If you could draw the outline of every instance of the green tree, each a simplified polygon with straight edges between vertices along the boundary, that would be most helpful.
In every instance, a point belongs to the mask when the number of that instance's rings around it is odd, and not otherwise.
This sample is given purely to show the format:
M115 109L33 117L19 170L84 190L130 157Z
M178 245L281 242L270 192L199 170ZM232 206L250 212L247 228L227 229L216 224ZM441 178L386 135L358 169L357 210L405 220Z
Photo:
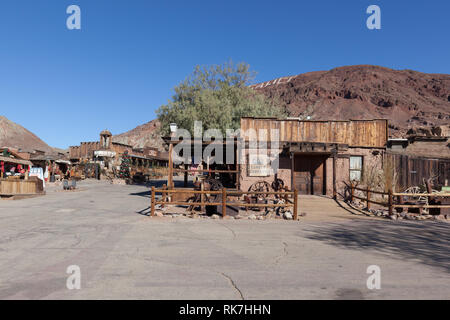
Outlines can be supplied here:
M286 116L286 111L279 101L257 92L248 86L254 78L255 73L251 71L248 64L244 63L234 64L230 61L225 64L201 67L197 66L192 74L174 89L175 93L167 105L163 105L156 111L161 124L161 133L167 136L170 132L169 126L173 121L179 128L188 129L193 135L194 121L202 121L203 130L212 129L220 129L225 135L226 129L238 129L240 125L240 118L245 116L264 117L278 117L282 118Z
M125 179L129 179L130 177L130 168L131 160L128 154L128 151L126 151L122 154L121 161L119 175L120 178Z

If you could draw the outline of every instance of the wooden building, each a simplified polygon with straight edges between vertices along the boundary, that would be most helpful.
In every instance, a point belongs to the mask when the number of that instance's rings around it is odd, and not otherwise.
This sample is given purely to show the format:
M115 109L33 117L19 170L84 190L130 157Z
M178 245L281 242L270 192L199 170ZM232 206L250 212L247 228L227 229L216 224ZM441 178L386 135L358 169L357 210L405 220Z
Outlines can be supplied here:
M266 181L269 185L277 179L281 179L290 190L297 189L300 194L307 194L336 196L344 191L345 183L351 180L362 180L365 167L377 168L381 170L388 137L388 124L386 119L366 120L334 121L307 121L296 119L256 118L246 117L241 119L240 136L234 141L238 147L228 150L239 155L234 159L240 159L233 164L227 164L228 173L236 173L235 188L242 190L249 190L251 186L261 181ZM164 139L169 145L169 150L173 150L173 146L185 140L180 140L168 137ZM212 142L199 141L203 150ZM168 185L171 185L171 162L169 162L169 177ZM213 171L220 172L220 166L214 166L209 167Z
M334 196L344 191L344 182L362 179L364 168L369 166L381 168L388 138L388 124L386 119L338 121L307 121L295 119L289 119L283 120L271 118L241 118L241 138L247 143L244 152L245 164L240 166L241 174L241 188L245 190L257 181L264 180L271 183L275 177L284 181L285 185L292 189L297 189L300 194L309 194ZM278 160L278 170L274 171L269 168L270 164L266 161L266 169L259 164L253 164L251 158L251 148L248 142L253 131L257 132L257 142L266 141L268 148L272 150L268 156L270 162ZM278 150L273 152L272 141L278 141Z
M34 177L29 177L29 173L32 163L29 159L29 155L26 153L18 151L17 149L4 147L5 148L0 148L0 198L10 198L20 196L30 196L40 194L45 194L43 181Z
M112 171L114 167L118 171L121 161L122 156L126 151L131 160L132 169L138 171L157 166L167 166L168 160L168 155L160 152L154 148L134 148L130 145L129 145L112 141L112 134L107 130L105 130L100 133L100 139L96 142L83 142L78 146L73 146L69 147L69 159L74 165L82 163L96 163L100 165L101 169Z
M445 186L449 186L450 176L450 144L449 137L445 136L428 136L412 135L407 138L401 139L389 139L387 146L387 155L393 162L396 169L398 189L402 191L412 186L424 186L426 180L431 180L432 187L439 191Z

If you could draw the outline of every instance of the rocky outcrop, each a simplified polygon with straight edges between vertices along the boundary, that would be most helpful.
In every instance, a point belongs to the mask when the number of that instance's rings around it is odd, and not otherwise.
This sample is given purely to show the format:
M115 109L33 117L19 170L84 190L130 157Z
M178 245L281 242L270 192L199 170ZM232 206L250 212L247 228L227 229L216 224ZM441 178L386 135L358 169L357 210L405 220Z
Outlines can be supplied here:
M155 147L160 151L164 151L163 142L159 134L160 122L157 120L153 120L129 131L118 135L113 136L113 141L115 142L127 144L133 146L134 148Z
M360 65L336 68L329 71L312 72L290 77L285 77L258 84L251 86L256 90L261 91L269 97L279 98L292 116L305 118L309 116L311 120L327 120L331 119L340 120L388 118L390 125L390 135L394 137L404 136L408 130L418 127L436 127L450 123L450 74L429 74L408 70L394 70L377 66Z

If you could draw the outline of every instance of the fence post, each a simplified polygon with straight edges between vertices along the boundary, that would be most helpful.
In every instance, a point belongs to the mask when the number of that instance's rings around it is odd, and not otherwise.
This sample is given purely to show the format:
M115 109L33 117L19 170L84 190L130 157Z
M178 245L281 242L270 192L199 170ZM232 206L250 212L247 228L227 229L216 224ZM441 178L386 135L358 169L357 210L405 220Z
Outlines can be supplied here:
M371 190L367 189L367 200L366 198L367 202L367 210L371 209L370 208L370 191Z
M205 197L203 192L204 190L204 184L202 180L201 185L201 191L202 191L200 195L200 199L201 203L204 203ZM203 205L199 206L201 207L201 211L204 212L206 211L206 207Z
M398 204L402 205L404 204L404 200L403 196L399 196L397 197L398 201ZM403 211L403 207L400 207L401 211L400 210L401 214ZM397 212L399 212L398 210Z
M298 216L298 193L297 189L294 189L294 197L293 218L295 220L297 220Z
M156 187L152 186L151 191L151 216L154 216L155 212L155 188Z
M389 215L392 215L393 213L393 198L392 189L389 189L388 192L388 199Z
M166 200L167 194L164 192L162 192L162 201L165 202L166 202ZM166 184L163 184L162 188L164 191L167 187ZM161 206L163 209L164 205L164 204L162 204Z
M222 218L225 218L226 214L226 199L227 197L226 192L226 188L223 188L222 191Z

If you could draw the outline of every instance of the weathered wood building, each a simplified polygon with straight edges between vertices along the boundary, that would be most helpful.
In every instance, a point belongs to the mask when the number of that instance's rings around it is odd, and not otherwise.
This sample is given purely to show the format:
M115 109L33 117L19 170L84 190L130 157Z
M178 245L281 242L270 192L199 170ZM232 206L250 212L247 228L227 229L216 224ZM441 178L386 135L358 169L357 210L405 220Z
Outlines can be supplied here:
M209 165L209 161L203 157L203 168L207 168L210 173L218 172L222 178L228 174L233 176L232 182L235 188L247 191L253 185L264 180L270 185L276 180L281 179L285 187L298 190L300 194L306 194L336 196L344 191L346 182L363 179L364 167L377 168L381 170L386 149L386 144L388 137L388 124L386 119L366 120L334 121L307 121L295 119L256 118L244 117L241 121L240 134L232 143L235 147L229 148L226 142L219 142L220 147L226 152L235 154L235 162L218 165ZM204 150L218 141L205 140L190 140L191 147L196 144ZM175 137L165 137L166 141L169 145L169 150L181 142L189 143L189 141ZM189 159L187 165L194 163ZM169 171L169 186L171 180Z
M386 119L338 121L307 121L296 119L288 119L284 120L269 118L241 118L241 129L242 139L247 143L244 152L246 159L245 164L240 166L241 174L241 188L246 189L259 180L265 180L270 183L275 177L283 180L290 189L297 189L300 194L309 194L335 196L344 190L344 182L361 179L364 167L377 167L381 168L388 138L388 124ZM272 150L268 156L270 161L278 160L279 168L275 171L268 169L269 163L265 164L266 168L259 163L253 164L251 158L251 147L248 143L253 132L256 131L258 142L266 140L268 148ZM278 141L278 150L274 155L272 141Z
M449 137L445 136L422 136L414 135L403 139L390 139L387 144L387 157L392 160L396 170L398 190L403 190L412 186L423 186L425 180L430 180L433 187L439 191L444 186L448 186L450 179L450 146Z

